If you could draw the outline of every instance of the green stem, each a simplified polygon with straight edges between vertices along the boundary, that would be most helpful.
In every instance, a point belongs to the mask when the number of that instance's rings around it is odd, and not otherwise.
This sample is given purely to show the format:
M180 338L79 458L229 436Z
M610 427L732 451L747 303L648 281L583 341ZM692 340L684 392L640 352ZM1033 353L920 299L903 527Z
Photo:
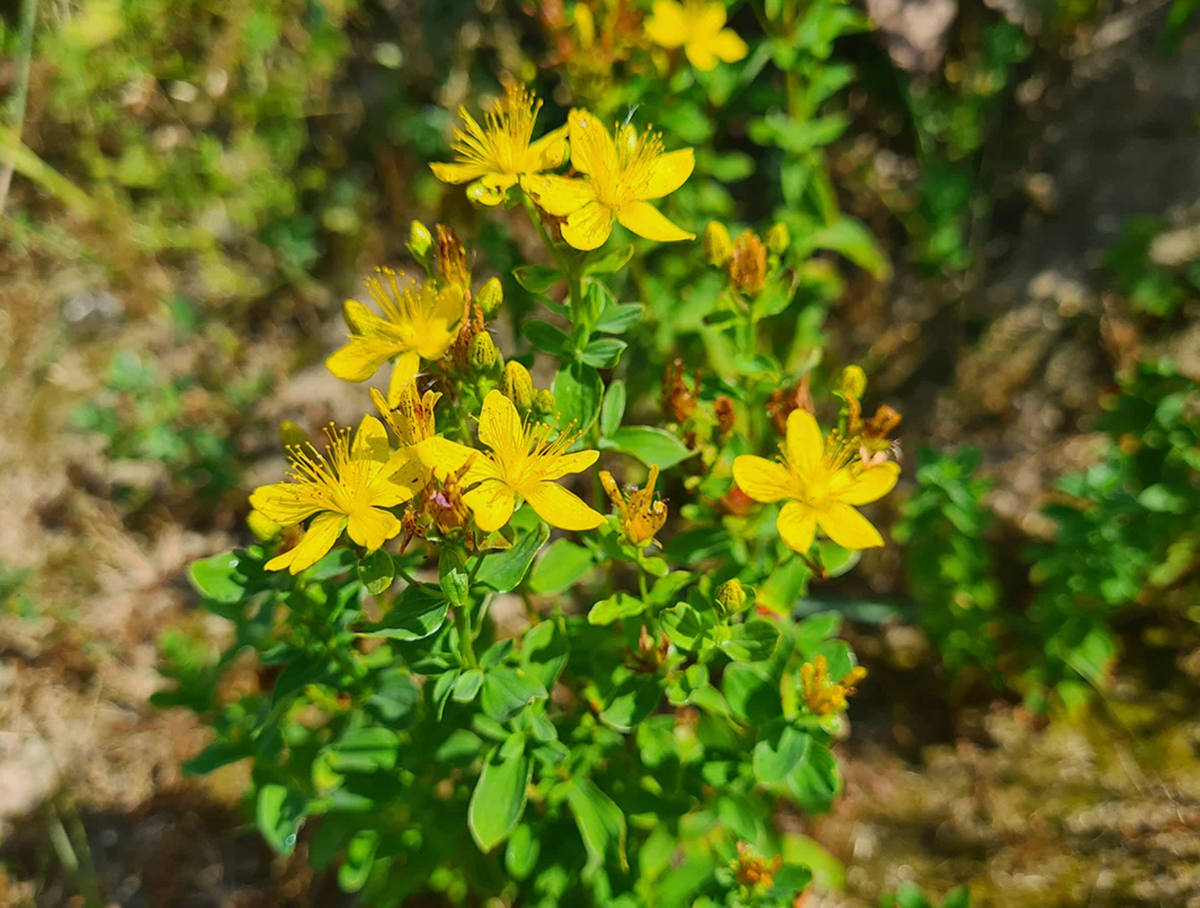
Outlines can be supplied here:
M637 578L640 595L643 601L648 597L648 591L646 579L646 574L643 564L643 550L639 547L637 551L637 559L636 563L637 569Z
M3 210L20 149L25 118L33 45L34 30L37 16L37 0L23 0L21 8L20 31L20 46L16 79L13 96L15 100L13 129L9 138L12 147L6 152L0 177L0 213Z
M473 639L469 616L465 606L453 606L452 610L454 614L455 625L459 640L460 655L469 668L478 668L479 664L473 646Z

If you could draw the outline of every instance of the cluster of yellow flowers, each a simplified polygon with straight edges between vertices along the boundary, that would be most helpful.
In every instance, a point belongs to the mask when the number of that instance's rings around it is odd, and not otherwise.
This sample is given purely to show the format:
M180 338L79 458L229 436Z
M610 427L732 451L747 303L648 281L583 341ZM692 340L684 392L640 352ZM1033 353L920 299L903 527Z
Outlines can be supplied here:
M813 661L804 663L800 669L800 690L801 698L809 710L816 715L822 716L845 711L848 705L848 697L854 694L857 686L867 675L866 669L860 666L853 667L839 680L835 680L828 674L828 663L825 656L819 654Z

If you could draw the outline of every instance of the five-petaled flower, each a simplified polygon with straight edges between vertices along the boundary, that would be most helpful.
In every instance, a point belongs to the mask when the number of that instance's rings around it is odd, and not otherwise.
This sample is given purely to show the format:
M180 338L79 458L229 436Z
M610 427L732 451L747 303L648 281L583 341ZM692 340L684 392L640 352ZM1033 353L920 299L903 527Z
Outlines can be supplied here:
M542 103L522 86L509 85L504 96L486 116L482 126L462 107L459 112L466 132L456 128L452 148L458 157L456 163L434 163L429 166L440 181L454 184L469 183L468 194L470 200L493 207L503 202L509 189L525 176L555 169L565 163L568 154L566 125L552 131L536 141L531 141L535 122Z
M686 0L682 3L671 0L654 0L651 17L645 23L646 34L654 42L667 49L674 49L682 46L689 61L697 70L708 71L715 68L719 60L730 64L742 59L748 54L747 44L732 29L726 28L726 6L719 0Z
M680 229L647 201L662 198L682 186L694 169L694 153L690 148L664 153L661 136L648 129L639 137L631 125L617 126L615 139L598 119L586 111L573 110L569 118L572 167L584 175L581 179L544 174L527 178L521 183L541 208L554 217L566 218L561 230L564 241L578 250L592 250L601 246L612 232L614 219L634 233L653 241L693 240L695 235Z
M266 563L267 570L287 569L294 575L316 563L330 551L345 528L352 541L373 552L401 531L401 522L388 510L413 498L413 489L395 480L395 475L407 460L402 452L391 453L385 428L377 418L365 416L351 440L350 429L326 429L329 443L323 456L311 444L295 445L287 449L291 463L290 480L257 488L249 498L252 508L286 528L314 517L297 545Z
M600 454L595 450L565 453L576 437L564 431L552 439L553 427L542 423L523 421L512 402L496 389L485 397L479 419L478 440L492 450L484 454L464 445L436 436L420 444L416 450L419 457L440 478L470 463L461 480L463 487L474 486L462 496L480 530L491 533L507 524L517 504L518 496L524 499L542 519L553 526L567 530L592 530L604 521L603 516L554 481L568 474L581 472L594 464Z
M827 445L812 414L804 410L794 410L787 418L786 444L781 445L782 463L751 455L738 456L734 461L733 472L736 483L750 498L760 502L785 501L777 520L777 528L786 545L802 554L810 549L818 526L837 544L848 549L862 549L884 545L877 529L853 507L879 500L896 486L900 470L896 463L888 462L867 467L858 456L857 445L835 441Z
M365 282L370 296L383 313L382 319L356 300L348 300L344 305L345 318L351 333L346 344L327 359L327 367L338 378L355 382L367 381L386 361L395 357L396 361L389 387L388 400L393 406L398 402L401 390L417 376L421 359L437 360L446 354L457 335L457 326L464 315L464 300L462 288L455 285L440 287L433 281L420 285L415 281L401 288L395 270L385 268L377 270L388 282L372 277Z

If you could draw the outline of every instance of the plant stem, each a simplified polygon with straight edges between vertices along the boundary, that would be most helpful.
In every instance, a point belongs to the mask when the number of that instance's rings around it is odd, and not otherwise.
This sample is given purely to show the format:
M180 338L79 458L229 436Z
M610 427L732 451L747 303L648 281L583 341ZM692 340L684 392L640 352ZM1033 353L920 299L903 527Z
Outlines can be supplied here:
M643 601L648 597L648 591L646 579L646 574L643 564L643 551L639 548L637 552L637 576L640 595Z
M0 170L0 214L3 211L20 149L26 110L26 105L33 47L33 38L37 9L37 0L22 0L20 26L21 30L18 68L13 96L15 100L14 123L9 139L11 147L4 156L3 166Z
M473 648L473 639L470 621L466 606L452 606L454 617L455 625L459 640L460 655L469 668L479 668L478 661Z

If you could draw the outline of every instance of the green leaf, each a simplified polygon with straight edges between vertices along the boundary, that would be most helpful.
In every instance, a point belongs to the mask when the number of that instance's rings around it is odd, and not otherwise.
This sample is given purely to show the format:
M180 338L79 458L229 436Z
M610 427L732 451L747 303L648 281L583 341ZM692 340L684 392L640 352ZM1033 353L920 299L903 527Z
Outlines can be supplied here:
M839 612L830 610L813 614L797 624L795 631L796 645L805 659L811 661L824 641L836 637L840 631L843 618Z
M438 676L433 686L432 693L432 699L438 722L442 720L446 704L448 703L455 688L457 680L461 672L457 669L453 669Z
M519 285L531 293L536 294L544 293L557 283L564 279L562 274L558 269L547 266L533 264L515 267L512 272Z
M619 379L610 383L605 391L600 417L601 435L605 437L610 436L619 429L626 407L626 387L624 382Z
M278 854L289 855L294 848L299 830L307 813L308 800L302 793L289 789L282 785L271 783L263 786L258 793L256 803L256 823L265 840Z
M511 832L505 855L505 866L508 873L515 880L522 881L528 878L536 866L540 853L540 841L529 824L521 823Z
M697 611L685 603L680 603L675 606L662 612L660 618L662 629L670 641L684 651L694 651L708 634L708 628Z
M841 787L841 777L833 756L825 745L814 742L809 751L807 758L796 766L787 779L789 790L806 813L819 814L828 810Z
M775 726L768 731L766 735L758 740L753 750L753 769L758 782L767 785L772 785L783 781L807 755L812 744L811 736L778 719Z
M380 841L380 834L377 829L365 828L357 831L347 844L345 857L338 871L338 881L343 892L358 892L368 879Z
M457 702L465 703L473 701L484 682L484 673L479 669L467 669L459 676L455 684L452 697Z
M619 592L594 604L587 616L588 623L597 626L603 626L619 619L636 615L645 610L645 603L633 595L623 592Z
M337 772L370 772L393 769L396 764L400 740L394 731L379 727L366 727L344 733L330 748L330 765Z
M373 595L380 595L390 587L394 579L395 573L393 562L389 554L381 548L361 559L358 566L359 579L368 592Z
M791 616L795 606L806 590L812 573L800 558L792 557L779 564L766 581L758 590L757 603L763 605L776 614L783 616Z
M804 249L824 249L836 252L868 272L877 279L884 280L890 272L890 264L878 246L872 234L862 223L851 217L843 216L840 220L803 238Z
M571 358L573 354L573 345L571 339L566 333L546 322L537 319L526 321L522 326L522 332L535 349L563 358Z
M480 703L484 713L497 722L505 722L515 716L533 699L545 699L548 695L546 688L532 673L506 666L501 666L487 672L484 677Z
M592 258L586 263L585 274L598 274L615 273L621 270L630 260L634 252L634 247L631 243L608 250L608 251Z
M627 732L631 730L650 715L658 705L662 698L662 690L658 678L654 675L633 673L617 686L610 695L607 704L600 715L601 720L618 731Z
M522 642L521 657L523 669L533 677L537 678L548 691L566 666L569 656L568 641L554 620L544 620L526 632Z
M185 775L196 776L205 775L221 767L237 761L250 755L246 748L227 742L217 741L183 764L182 769Z
M615 450L635 457L647 466L658 466L662 471L672 467L695 454L674 435L660 428L645 426L628 426L618 428L601 440L600 447L604 449Z
M460 551L450 546L444 546L439 557L439 582L441 590L452 606L461 608L466 606L469 600L469 579Z
M600 369L616 367L623 352L628 345L623 341L612 338L604 338L590 341L580 355L581 361L587 365Z
M418 583L407 586L397 599L392 608L378 624L367 625L365 629L357 632L360 637L380 637L408 641L424 639L435 633L445 622L449 603L438 588L425 584Z
M633 327L640 319L645 307L639 303L628 303L608 306L597 321L595 327L596 331L614 334L621 334Z
M741 624L733 625L730 629L731 635L728 640L722 641L721 648L732 660L742 662L761 662L770 658L780 640L780 631L773 622L762 620L751 620Z
M560 538L551 543L534 566L530 575L529 588L532 593L544 595L561 593L571 587L593 567L594 559L591 551L564 538Z
M497 592L507 592L517 587L524 578L534 557L549 538L550 532L547 525L539 520L534 528L520 537L515 545L506 550L495 552L482 556L483 562L476 576L476 582L486 586Z
M485 763L471 798L468 810L468 827L481 851L488 853L510 835L520 820L526 806L527 790L532 775L532 762L522 747L505 757L501 757L502 748L495 748Z
M554 380L552 388L559 414L561 425L573 424L573 432L587 433L599 414L603 388L599 373L592 367L576 361L558 371Z
M624 814L612 799L597 787L591 779L576 778L568 796L568 804L574 816L588 855L588 860L583 872L583 878L588 881L595 872L603 866L608 855L614 851L617 855L621 868L627 872L629 867L625 849L627 829Z
M243 556L237 552L231 551L193 562L189 570L189 579L196 590L205 597L224 604L236 604L245 596L248 578L239 568Z
M763 668L752 664L734 663L726 668L722 678L722 690L733 714L758 725L764 725L782 716L783 710L779 681L771 678Z
M402 666L385 670L379 674L375 693L370 696L366 704L366 710L379 721L392 728L403 727L403 720L410 716L420 699L420 690L405 667Z

